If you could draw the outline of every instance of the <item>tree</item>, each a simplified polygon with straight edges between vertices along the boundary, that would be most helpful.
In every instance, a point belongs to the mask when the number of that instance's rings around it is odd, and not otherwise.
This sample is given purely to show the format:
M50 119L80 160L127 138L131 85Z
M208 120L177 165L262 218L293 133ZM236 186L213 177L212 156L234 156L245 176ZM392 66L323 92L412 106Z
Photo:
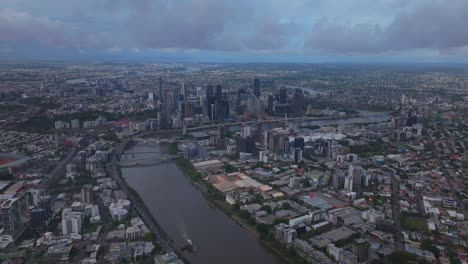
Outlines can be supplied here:
M259 233L264 235L268 234L269 230L269 226L268 225L263 223L260 223L256 225L256 229Z
M224 171L227 173L237 172L239 170L236 167L230 164L225 164L223 167Z
M281 207L282 209L287 210L291 209L291 205L289 203L285 202L286 203L283 203Z
M262 206L261 210L268 212L266 213L271 213L272 212L272 208L270 206L266 205L264 206Z
M439 257L440 253L439 249L433 244L431 240L427 239L423 239L421 242L421 249L427 250L433 253L437 257Z
M147 242L151 242L154 241L155 237L153 233L148 233L144 234L142 238L143 238L143 240Z

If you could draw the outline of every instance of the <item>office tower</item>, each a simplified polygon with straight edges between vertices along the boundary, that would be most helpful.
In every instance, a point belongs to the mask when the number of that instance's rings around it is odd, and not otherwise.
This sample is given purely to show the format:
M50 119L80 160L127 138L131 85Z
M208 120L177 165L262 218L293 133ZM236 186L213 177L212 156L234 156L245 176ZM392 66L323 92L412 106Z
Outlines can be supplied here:
M197 97L201 97L203 94L202 87L197 87L196 90L196 95Z
M207 84L206 93L206 97L208 98L214 96L214 90L213 85L209 84L208 86Z
M26 193L28 200L29 207L30 206L36 206L38 205L39 199L40 197L45 195L45 190L43 189L31 189Z
M159 78L159 100L162 101L163 101L163 90L162 85L163 87L163 81L161 75Z
M286 89L285 87L281 87L279 93L279 103L282 104L286 104L287 102L287 94Z
M52 210L51 197L47 195L48 196L41 196L39 199L37 207L43 209L45 214L46 219L49 219L52 215Z
M295 148L293 152L293 158L295 163L299 163L299 162L303 161L303 150L302 150L299 148Z
M12 236L15 242L25 230L27 226L28 219L27 218L28 210L27 201L25 196L21 194L17 194L17 195L3 199L0 198L0 206L1 224L3 228L3 234Z
M217 86L216 84L216 92L215 97L216 95L216 100L217 102L221 100L222 98L222 86L218 84Z
M153 102L154 102L154 94L155 93L151 92L149 93L148 94L148 101Z
M336 189L341 189L344 185L344 177L338 174L339 173L334 173L332 177L332 187L334 187Z
M352 191L358 193L362 192L361 191L362 183L362 176L363 172L362 167L358 166L350 165L348 175L349 178L350 176L353 180L353 184Z
M217 115L218 115L217 117L218 121L222 122L226 119L229 118L229 102L230 101L224 99L220 100L219 108Z
M292 107L294 116L298 117L303 116L304 102L304 97L303 92L301 89L297 88L298 89L295 89L293 105Z
M230 103L226 100L223 100L222 95L222 86L217 84L216 89L215 101L216 107L216 120L219 122L223 122L224 120L228 115L226 115L226 104L228 105ZM229 109L227 105L227 112Z
M184 107L184 117L187 118L193 117L194 108L192 103L190 102L185 102Z
M274 96L270 94L268 96L268 108L267 106L268 113L269 115L273 115L274 113Z
M73 233L76 234L80 234L81 232L83 216L84 215L80 212L71 211L73 210L70 208L64 208L62 214L62 229L63 235L68 235Z
M38 231L36 232L41 232L45 230L47 221L47 217L46 217L44 209L40 208L34 208L30 210L30 224L33 230Z
M187 87L185 83L182 83L181 88L181 96L183 101L186 101L187 100L188 90L187 92Z
M245 94L245 90L241 88L237 90L236 105L236 112L238 115L242 115L244 111L242 104L243 99L244 101Z
M216 115L216 107L215 109L216 102L216 98L214 95L214 89L213 85L207 85L206 94L206 105L208 117L209 117L212 122L215 119Z
M304 150L305 143L304 138L300 137L296 137L294 140L294 148L301 148L299 149Z
M92 185L83 185L81 189L81 200L83 203L87 203L91 204L94 202L94 198L93 187Z
M364 262L368 260L369 252L369 248L370 248L369 244L365 239L361 238L359 239L355 239L352 245L352 252L357 256L357 260L359 263Z
M260 81L257 77L254 81L254 93L255 97L259 98L260 96Z
M354 180L352 176L346 176L344 180L344 189L351 192L353 191L354 184Z

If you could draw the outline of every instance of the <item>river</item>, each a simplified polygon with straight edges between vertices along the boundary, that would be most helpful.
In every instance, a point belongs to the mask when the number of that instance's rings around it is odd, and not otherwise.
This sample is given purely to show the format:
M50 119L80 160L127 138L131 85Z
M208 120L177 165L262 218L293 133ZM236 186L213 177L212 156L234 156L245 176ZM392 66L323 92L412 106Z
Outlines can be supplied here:
M192 264L205 263L224 263L228 264L247 263L284 263L279 258L266 248L252 235L240 226L222 211L211 206L199 190L192 185L190 180L185 176L174 163L162 163L164 164L122 168L122 173L130 187L136 190L157 221L179 247L183 247L187 238L192 240L196 248L195 255L185 251L184 255ZM148 152L165 150L165 146L137 144L127 152Z
M266 248L252 235L240 226L222 211L211 206L202 194L180 170L174 163L163 163L158 165L148 165L122 168L122 174L130 186L137 192L160 225L177 245L182 249L187 238L191 239L196 247L196 254L185 252L184 256L193 264L204 263L247 264L252 263L284 263L279 258ZM385 121L390 117L388 113L361 112L361 117L337 120L307 121L302 125L330 125ZM126 153L135 153L134 156L154 154L137 154L141 152L163 152L167 151L167 146L138 144L129 149Z

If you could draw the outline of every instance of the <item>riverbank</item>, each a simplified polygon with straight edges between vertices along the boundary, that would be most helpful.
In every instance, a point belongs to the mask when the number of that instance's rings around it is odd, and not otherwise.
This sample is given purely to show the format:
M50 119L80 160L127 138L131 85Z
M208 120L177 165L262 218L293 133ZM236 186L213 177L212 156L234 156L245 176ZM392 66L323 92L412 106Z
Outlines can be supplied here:
M188 264L190 263L184 256L176 244L167 234L157 221L137 192L129 186L122 174L121 170L117 164L117 157L123 153L129 148L133 147L136 143L132 141L125 141L116 147L115 151L112 156L110 166L106 167L109 174L118 184L123 191L125 192L135 209L151 232L152 234L156 236L156 241L164 251L176 253L183 262Z
M199 174L202 173L197 172L190 161L183 158L178 158L175 163L182 172L203 195L211 206L216 208L222 211L244 229L252 235L266 248L272 252L286 263L299 264L307 263L304 259L299 256L294 250L292 251L283 246L273 239L270 229L272 228L264 224L259 224L255 225L255 221L249 216L242 214L240 210L228 204L225 200L225 196L213 187L205 182L203 180L200 176L194 177L190 175L194 175L194 171ZM187 166L188 162L191 166ZM261 233L258 229L262 231Z

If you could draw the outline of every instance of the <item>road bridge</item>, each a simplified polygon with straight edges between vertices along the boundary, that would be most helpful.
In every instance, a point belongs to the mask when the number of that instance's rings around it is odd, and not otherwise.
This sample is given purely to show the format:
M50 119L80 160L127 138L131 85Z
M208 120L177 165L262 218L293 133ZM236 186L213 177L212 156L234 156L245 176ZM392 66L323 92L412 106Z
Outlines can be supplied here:
M149 156L138 158L134 158L126 160L122 160L117 164L121 166L121 167L138 166L147 161L163 161L163 162L167 161L171 161L179 157L178 155L166 155L151 156L147 157Z

